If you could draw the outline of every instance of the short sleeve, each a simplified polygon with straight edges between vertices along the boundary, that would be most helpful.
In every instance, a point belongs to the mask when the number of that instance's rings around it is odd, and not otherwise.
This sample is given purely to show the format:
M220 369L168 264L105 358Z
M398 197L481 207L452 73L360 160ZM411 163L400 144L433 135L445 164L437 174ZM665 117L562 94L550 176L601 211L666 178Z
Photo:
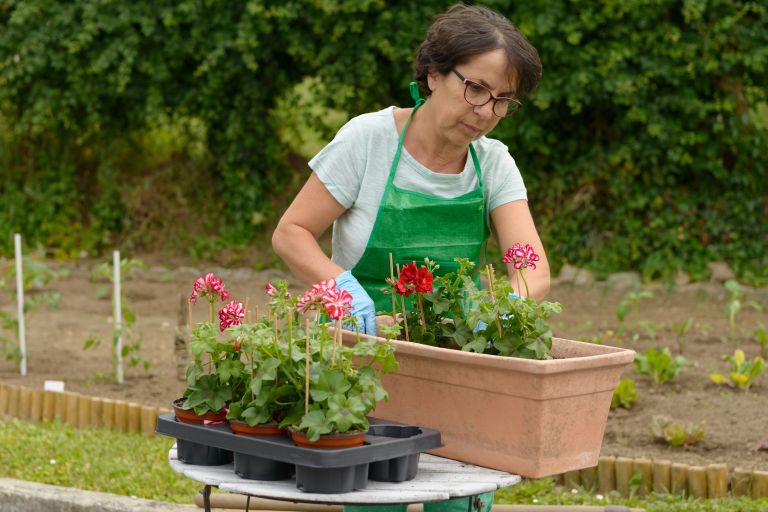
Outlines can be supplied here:
M510 154L506 145L494 139L485 139L485 157L481 163L488 193L488 209L489 213L501 205L518 200L527 200L527 192L523 178L513 158Z
M324 147L316 156L311 159L308 165L313 170L332 196L345 208L350 209L358 198L365 169L365 156L366 152L365 143L366 137L354 118L342 127L331 142Z

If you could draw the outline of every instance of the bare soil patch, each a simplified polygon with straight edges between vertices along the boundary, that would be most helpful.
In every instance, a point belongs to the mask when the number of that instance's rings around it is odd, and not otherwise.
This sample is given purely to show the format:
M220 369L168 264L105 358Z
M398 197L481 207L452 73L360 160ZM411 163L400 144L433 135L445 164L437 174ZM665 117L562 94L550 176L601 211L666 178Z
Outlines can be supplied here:
M603 455L647 456L694 464L721 462L734 466L768 470L768 451L753 449L755 442L768 439L768 372L760 377L749 393L710 384L709 374L714 371L727 374L729 364L720 358L741 347L749 358L759 354L762 347L750 339L759 320L768 324L767 313L744 308L738 315L738 341L723 341L728 332L725 289L718 283L699 283L671 289L653 285L654 298L640 302L636 320L653 322L654 340L646 334L617 336L616 305L624 298L628 288L599 283L592 285L555 284L549 298L563 303L564 311L553 323L555 336L573 339L599 339L609 345L619 345L641 351L653 346L668 346L674 353L678 348L671 324L693 318L704 328L687 336L683 355L690 361L679 378L662 386L653 386L648 378L639 374L630 366L622 377L635 379L640 401L630 410L617 410L610 413L602 450ZM129 305L136 313L135 333L141 337L141 355L151 363L148 371L136 368L126 369L126 383L122 386L93 377L111 372L111 336L112 307L109 295L100 298L99 289L109 284L89 279L94 262L85 260L70 266L70 276L48 287L63 294L58 310L39 306L27 315L28 376L20 377L12 363L0 362L0 382L38 387L47 379L65 380L67 390L165 407L184 390L184 383L177 379L174 352L174 335L179 313L179 296L188 296L193 280L204 271L213 271L220 275L233 297L263 306L266 302L264 284L285 277L297 293L304 287L279 270L222 269L186 267L145 257L151 268L123 282ZM653 441L649 427L652 415L664 414L678 420L694 422L706 421L706 439L698 446L684 449L668 447ZM748 290L748 297L768 308L768 289ZM82 350L85 339L94 334L106 340L97 348ZM6 296L0 296L0 310L15 311L15 304ZM203 320L208 311L202 303L193 309L194 321Z

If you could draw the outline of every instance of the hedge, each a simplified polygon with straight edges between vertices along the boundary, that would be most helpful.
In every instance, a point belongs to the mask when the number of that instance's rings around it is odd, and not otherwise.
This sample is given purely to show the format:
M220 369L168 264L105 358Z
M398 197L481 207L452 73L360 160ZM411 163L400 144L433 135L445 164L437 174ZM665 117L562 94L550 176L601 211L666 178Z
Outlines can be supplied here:
M176 169L193 161L199 186L182 187L178 204L199 216L225 244L244 244L258 236L263 219L275 217L269 198L289 184L287 152L279 137L278 101L309 76L322 85L315 99L350 116L391 104L407 105L413 52L433 16L452 2L429 1L317 0L216 2L203 0L109 1L0 0L0 244L2 252L10 250L10 233L20 229L33 244L96 248L123 241L137 230L135 204L125 200L126 191L154 172L139 143L160 126L197 125L200 129L171 140L178 150L164 163ZM555 268L566 262L588 266L600 274L635 268L648 278L670 278L680 269L704 278L709 260L727 260L744 281L768 284L768 153L768 35L765 3L728 0L661 0L524 2L515 0L482 2L512 18L538 49L545 67L542 84L518 115L501 123L493 134L508 145L526 179L531 205ZM201 157L189 158L189 144L197 140L206 148ZM147 221L141 236L151 237L153 224ZM201 192L214 189L216 200Z

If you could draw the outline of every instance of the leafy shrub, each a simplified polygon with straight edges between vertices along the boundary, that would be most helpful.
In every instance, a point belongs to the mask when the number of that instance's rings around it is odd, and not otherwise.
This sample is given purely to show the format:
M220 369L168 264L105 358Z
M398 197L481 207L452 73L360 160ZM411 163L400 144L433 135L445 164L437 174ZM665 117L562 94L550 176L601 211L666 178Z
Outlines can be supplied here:
M685 357L679 356L673 357L667 347L660 349L650 348L644 353L635 355L635 365L638 372L644 375L650 376L655 384L660 385L673 379L679 375L686 363Z
M250 239L269 211L268 195L289 182L274 112L280 98L308 76L319 80L315 101L354 115L390 104L410 105L407 89L414 50L434 14L447 4L434 0L396 4L350 0L277 2L181 2L169 0L106 3L96 8L88 1L13 0L0 3L0 156L0 230L2 250L9 251L4 230L18 230L70 251L79 243L104 244L104 238L129 230L119 187L123 162L114 162L110 141L127 139L168 115L199 119L210 158L206 170L229 209L223 238L234 243ZM607 2L576 10L568 3L497 0L487 4L512 18L537 48L545 67L543 82L519 115L500 124L492 135L507 143L525 175L535 216L551 252L572 263L589 266L600 275L637 267L645 278L673 276L680 268L699 278L708 275L707 261L725 258L744 282L768 283L768 234L760 222L768 198L768 91L768 36L765 3L716 0L709 2ZM72 227L85 234L74 240L60 238ZM25 210L25 192L35 192L34 207Z
M621 379L617 387L614 391L611 402L611 409L615 409L621 407L629 410L638 400L638 396L635 389L635 381L631 379Z

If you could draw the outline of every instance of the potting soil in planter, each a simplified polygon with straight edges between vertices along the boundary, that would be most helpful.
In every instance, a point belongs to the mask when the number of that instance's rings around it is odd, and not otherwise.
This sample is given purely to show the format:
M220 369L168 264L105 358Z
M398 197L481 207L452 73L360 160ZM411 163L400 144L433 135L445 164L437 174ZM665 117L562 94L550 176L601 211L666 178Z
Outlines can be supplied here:
M420 452L442 447L439 431L414 426L386 423L381 420L371 419L371 424L363 446L341 449L318 449L297 447L289 438L272 436L264 437L234 435L227 424L203 426L178 422L172 413L159 415L156 432L177 439L177 446L184 441L223 450L234 452L236 473L245 478L263 480L280 480L290 478L295 467L297 488L306 492L330 494L344 493L366 488L368 478L379 481L400 482L413 479L417 472Z

